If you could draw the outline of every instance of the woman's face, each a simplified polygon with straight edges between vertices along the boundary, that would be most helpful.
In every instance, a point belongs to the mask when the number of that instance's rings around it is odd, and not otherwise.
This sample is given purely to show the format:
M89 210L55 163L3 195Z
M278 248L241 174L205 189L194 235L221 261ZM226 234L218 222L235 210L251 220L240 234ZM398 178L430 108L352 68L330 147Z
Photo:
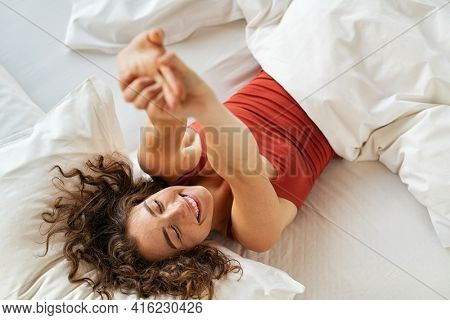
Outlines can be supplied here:
M173 186L164 189L154 194L132 209L127 226L128 233L136 239L140 253L147 259L152 261L165 259L176 254L181 250L188 250L200 243L206 238L211 230L214 203L211 193L205 188L201 186Z

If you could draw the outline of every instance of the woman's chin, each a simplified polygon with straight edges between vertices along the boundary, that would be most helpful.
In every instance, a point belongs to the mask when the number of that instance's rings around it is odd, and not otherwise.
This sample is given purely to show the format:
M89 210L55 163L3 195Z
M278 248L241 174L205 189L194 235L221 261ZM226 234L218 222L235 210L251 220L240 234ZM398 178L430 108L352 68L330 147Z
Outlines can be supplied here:
M214 205L213 197L210 191L206 188L202 186L199 186L198 193L196 191L196 196L197 196L200 202L200 223L202 223L211 215L213 211Z

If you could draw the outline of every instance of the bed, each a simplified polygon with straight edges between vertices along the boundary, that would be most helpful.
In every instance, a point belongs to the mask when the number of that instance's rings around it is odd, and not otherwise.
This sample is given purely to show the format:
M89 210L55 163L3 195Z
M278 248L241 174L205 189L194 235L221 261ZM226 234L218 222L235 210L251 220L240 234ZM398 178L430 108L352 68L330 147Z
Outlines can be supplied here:
M293 223L287 229L273 250L259 254L246 250L235 242L216 236L217 241L243 256L282 269L306 287L305 292L296 296L296 299L450 299L450 249L442 248L434 231L425 207L418 203L398 178L378 162L350 162L340 159L334 159L319 179ZM93 73L113 90L116 110L125 139L127 151L133 156L137 148L139 128L145 121L137 111L122 101L115 77L116 73L115 56L95 52L83 51L81 56L63 44L71 7L70 1L42 0L38 3L30 0L0 1L0 62L18 81L33 100L46 112L74 87ZM244 30L245 24L242 19L222 25L200 28L185 40L169 46L210 83L220 99L224 100L253 76L260 67L246 47ZM232 84L223 85L227 79L233 79Z

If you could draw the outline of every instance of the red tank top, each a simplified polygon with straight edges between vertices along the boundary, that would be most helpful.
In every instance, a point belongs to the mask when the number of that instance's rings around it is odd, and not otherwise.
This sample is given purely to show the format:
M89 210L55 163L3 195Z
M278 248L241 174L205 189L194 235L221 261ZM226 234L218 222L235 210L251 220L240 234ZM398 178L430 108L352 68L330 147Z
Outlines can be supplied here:
M292 202L299 208L312 188L315 181L331 159L335 154L325 137L300 106L277 82L261 69L254 79L227 100L224 105L250 129L258 144L260 153L269 160L277 171L278 175L271 182L277 195ZM202 156L197 166L179 179L175 184L184 184L192 177L199 173L207 161L205 139L198 121L189 125L200 134L202 143Z

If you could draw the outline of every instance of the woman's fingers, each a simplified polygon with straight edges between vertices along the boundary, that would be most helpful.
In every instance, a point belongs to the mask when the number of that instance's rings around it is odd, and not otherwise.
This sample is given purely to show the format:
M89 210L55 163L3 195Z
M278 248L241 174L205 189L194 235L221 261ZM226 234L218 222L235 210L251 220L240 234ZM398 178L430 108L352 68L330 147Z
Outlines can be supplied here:
M153 28L155 29L150 29L147 33L147 40L152 44L161 46L163 45L164 37L164 33L162 29L158 28Z
M157 94L157 95L148 105L148 107L155 107L159 109L164 109L165 105L165 100L163 92L161 90L161 92Z
M162 86L162 90L164 97L165 100L169 108L174 108L178 105L179 101L179 98L175 95L167 82L164 82Z
M182 81L178 78L170 67L165 65L161 65L159 69L165 81L168 85L173 95L179 99L184 95L184 87Z
M161 73L163 69L170 70L174 76L175 75L181 84L182 91L180 92L174 90L179 96L180 100L184 100L187 95L195 94L198 89L203 85L204 88L205 86L203 81L195 72L185 65L183 61L178 58L173 52L167 52L157 59L157 66ZM168 80L171 76L168 74L166 77Z
M140 77L131 82L123 91L123 96L125 101L129 102L133 102L140 94L144 89L151 85L155 84L155 80L149 77Z
M122 91L126 89L137 77L135 74L131 73L128 73L119 77L119 84Z
M159 83L154 83L154 84L143 89L139 94L134 101L134 105L139 109L147 109L148 105L151 103L156 103L155 99L162 91L161 84Z
M183 82L177 75L175 71L170 66L163 64L173 60L164 60L162 64L159 67L159 72L154 75L154 77L143 76L137 78L130 75L120 80L124 100L128 102L133 102L137 109L146 109L150 106L155 106L162 110L168 108L167 110L172 109L178 106L185 95L185 90ZM167 56L172 59L173 55Z
M139 49L143 49L148 47L149 45L153 47L163 47L164 35L163 30L158 28L154 28L149 30L142 32L133 38L129 46Z
M188 68L178 57L177 57L175 53L171 52L165 52L164 54L159 57L158 56L157 62L159 66L163 65L172 67L177 71L181 73L187 72Z

